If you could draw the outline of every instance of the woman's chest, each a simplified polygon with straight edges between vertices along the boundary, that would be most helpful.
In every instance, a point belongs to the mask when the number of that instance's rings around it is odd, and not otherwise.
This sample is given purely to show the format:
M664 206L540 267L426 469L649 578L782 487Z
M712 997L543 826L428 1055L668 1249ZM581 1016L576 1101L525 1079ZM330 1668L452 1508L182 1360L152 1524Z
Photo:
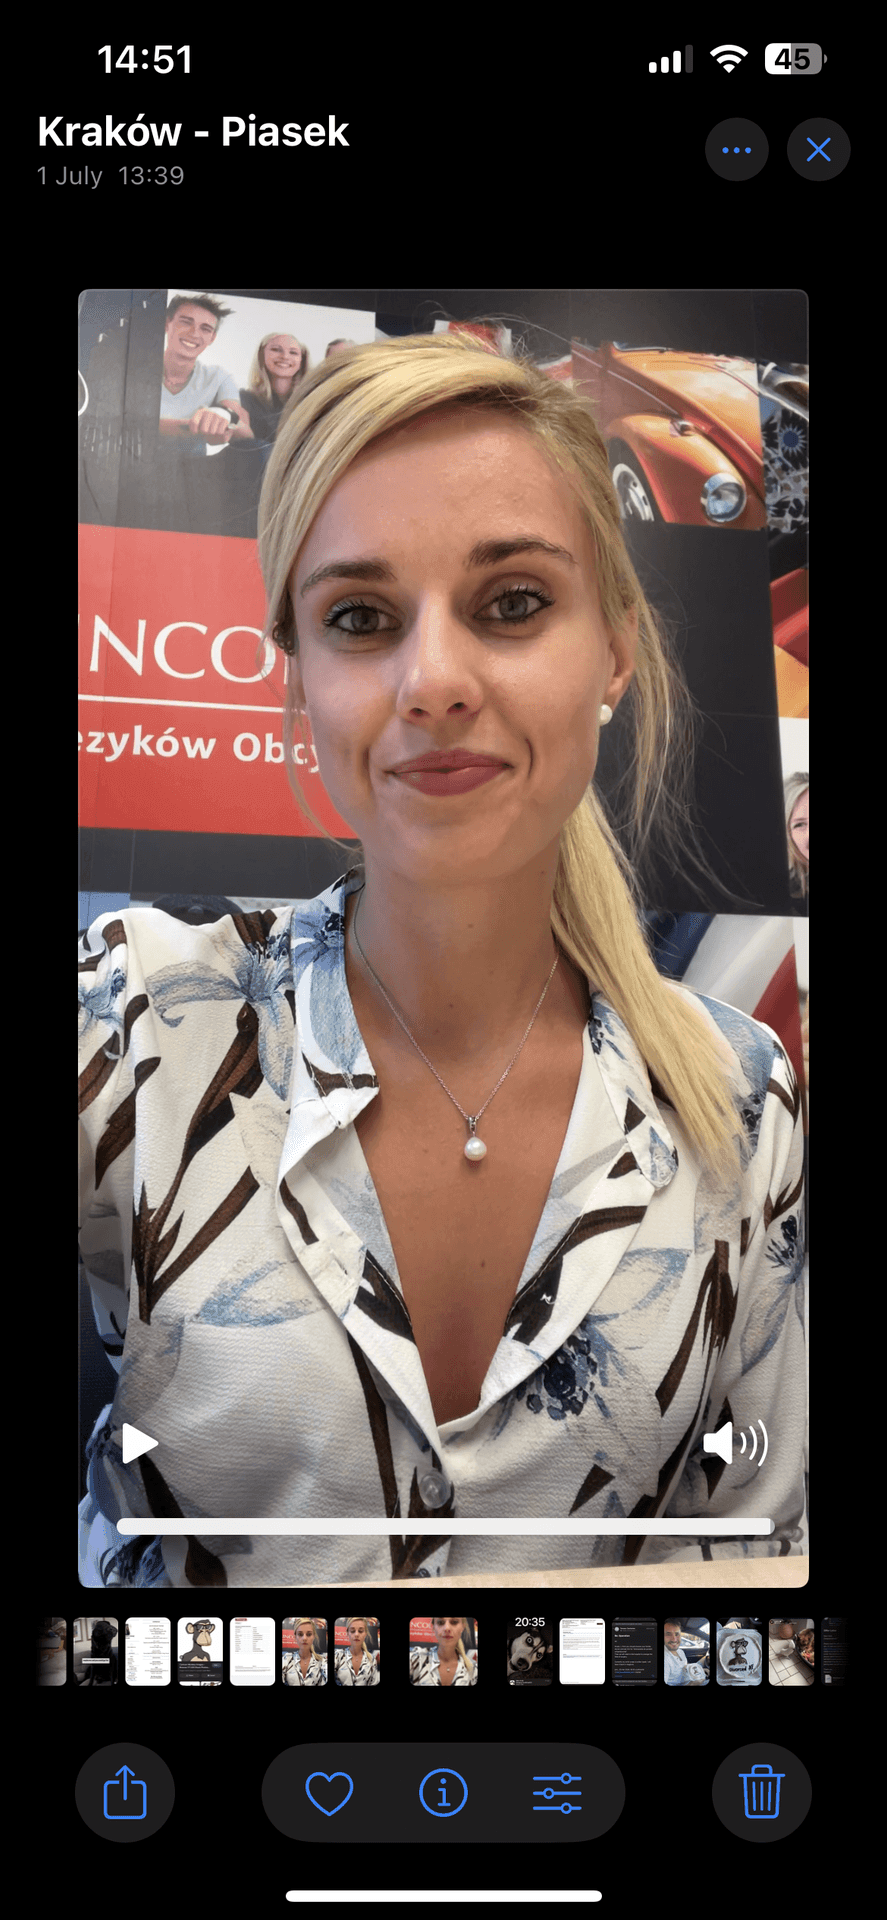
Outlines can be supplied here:
M469 1163L463 1153L467 1130L454 1114L437 1113L438 1125L429 1122L427 1102L411 1108L405 1099L379 1097L357 1120L358 1135L386 1224L437 1424L471 1413L477 1405L483 1381L504 1330L547 1200L569 1122L576 1082L575 1072L539 1100L504 1102L499 1115L485 1114L477 1129L489 1151L481 1163Z

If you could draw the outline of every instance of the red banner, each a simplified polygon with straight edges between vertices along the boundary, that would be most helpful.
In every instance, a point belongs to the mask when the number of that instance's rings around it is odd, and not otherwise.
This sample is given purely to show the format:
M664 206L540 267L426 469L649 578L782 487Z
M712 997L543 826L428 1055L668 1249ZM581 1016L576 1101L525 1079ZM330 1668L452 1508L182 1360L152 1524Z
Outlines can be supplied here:
M254 542L242 539L87 525L80 527L79 695L80 819L97 827L224 833L313 836L319 831L298 815L286 779L282 735L284 688L282 662L270 645L260 653L265 598ZM325 829L336 837L355 837L328 799L320 780L309 733L306 745L297 737L293 754L307 802Z

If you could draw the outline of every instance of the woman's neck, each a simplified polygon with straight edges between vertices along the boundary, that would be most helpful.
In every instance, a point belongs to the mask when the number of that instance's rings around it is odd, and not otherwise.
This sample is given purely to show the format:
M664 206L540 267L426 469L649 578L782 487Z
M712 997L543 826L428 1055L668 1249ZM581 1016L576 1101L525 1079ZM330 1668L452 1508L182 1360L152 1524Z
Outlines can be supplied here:
M547 982L558 953L550 922L555 861L540 858L534 868L498 881L431 889L368 866L365 888L347 899L346 966L356 1012L367 1009L374 1024L400 1031L360 953L360 948L416 1040L445 1076L447 1067L476 1062L482 1079L490 1063L519 1043ZM538 1014L538 1024L550 1031L566 1020L572 1027L588 1018L588 984L562 953Z

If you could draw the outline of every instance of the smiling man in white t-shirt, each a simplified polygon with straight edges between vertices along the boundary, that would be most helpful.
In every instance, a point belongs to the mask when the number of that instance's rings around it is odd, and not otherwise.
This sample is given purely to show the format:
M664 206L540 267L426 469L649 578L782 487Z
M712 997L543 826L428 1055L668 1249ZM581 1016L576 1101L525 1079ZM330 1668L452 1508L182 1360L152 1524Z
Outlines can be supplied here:
M664 1624L664 1676L666 1685L675 1685L700 1684L705 1677L702 1669L688 1662L681 1645L682 1631L681 1621L675 1619L667 1619Z
M234 379L222 366L198 363L199 357L214 342L220 322L232 311L208 295L196 300L176 295L168 305L160 413L160 435L176 442L178 452L190 455L205 455L209 446L223 446L236 439L252 439L252 431Z

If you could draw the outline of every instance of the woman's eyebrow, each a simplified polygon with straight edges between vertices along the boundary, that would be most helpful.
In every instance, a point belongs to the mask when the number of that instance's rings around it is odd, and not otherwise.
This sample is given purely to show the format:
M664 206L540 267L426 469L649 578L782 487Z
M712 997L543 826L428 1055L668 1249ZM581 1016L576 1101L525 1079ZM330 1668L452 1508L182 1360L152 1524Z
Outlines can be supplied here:
M522 536L511 539L488 540L476 543L464 563L466 571L488 566L518 553L540 551L574 565L578 564L568 551L537 536ZM328 579L341 578L393 582L397 576L390 564L381 558L372 557L332 562L317 569L308 576L300 591L301 598L313 587Z

